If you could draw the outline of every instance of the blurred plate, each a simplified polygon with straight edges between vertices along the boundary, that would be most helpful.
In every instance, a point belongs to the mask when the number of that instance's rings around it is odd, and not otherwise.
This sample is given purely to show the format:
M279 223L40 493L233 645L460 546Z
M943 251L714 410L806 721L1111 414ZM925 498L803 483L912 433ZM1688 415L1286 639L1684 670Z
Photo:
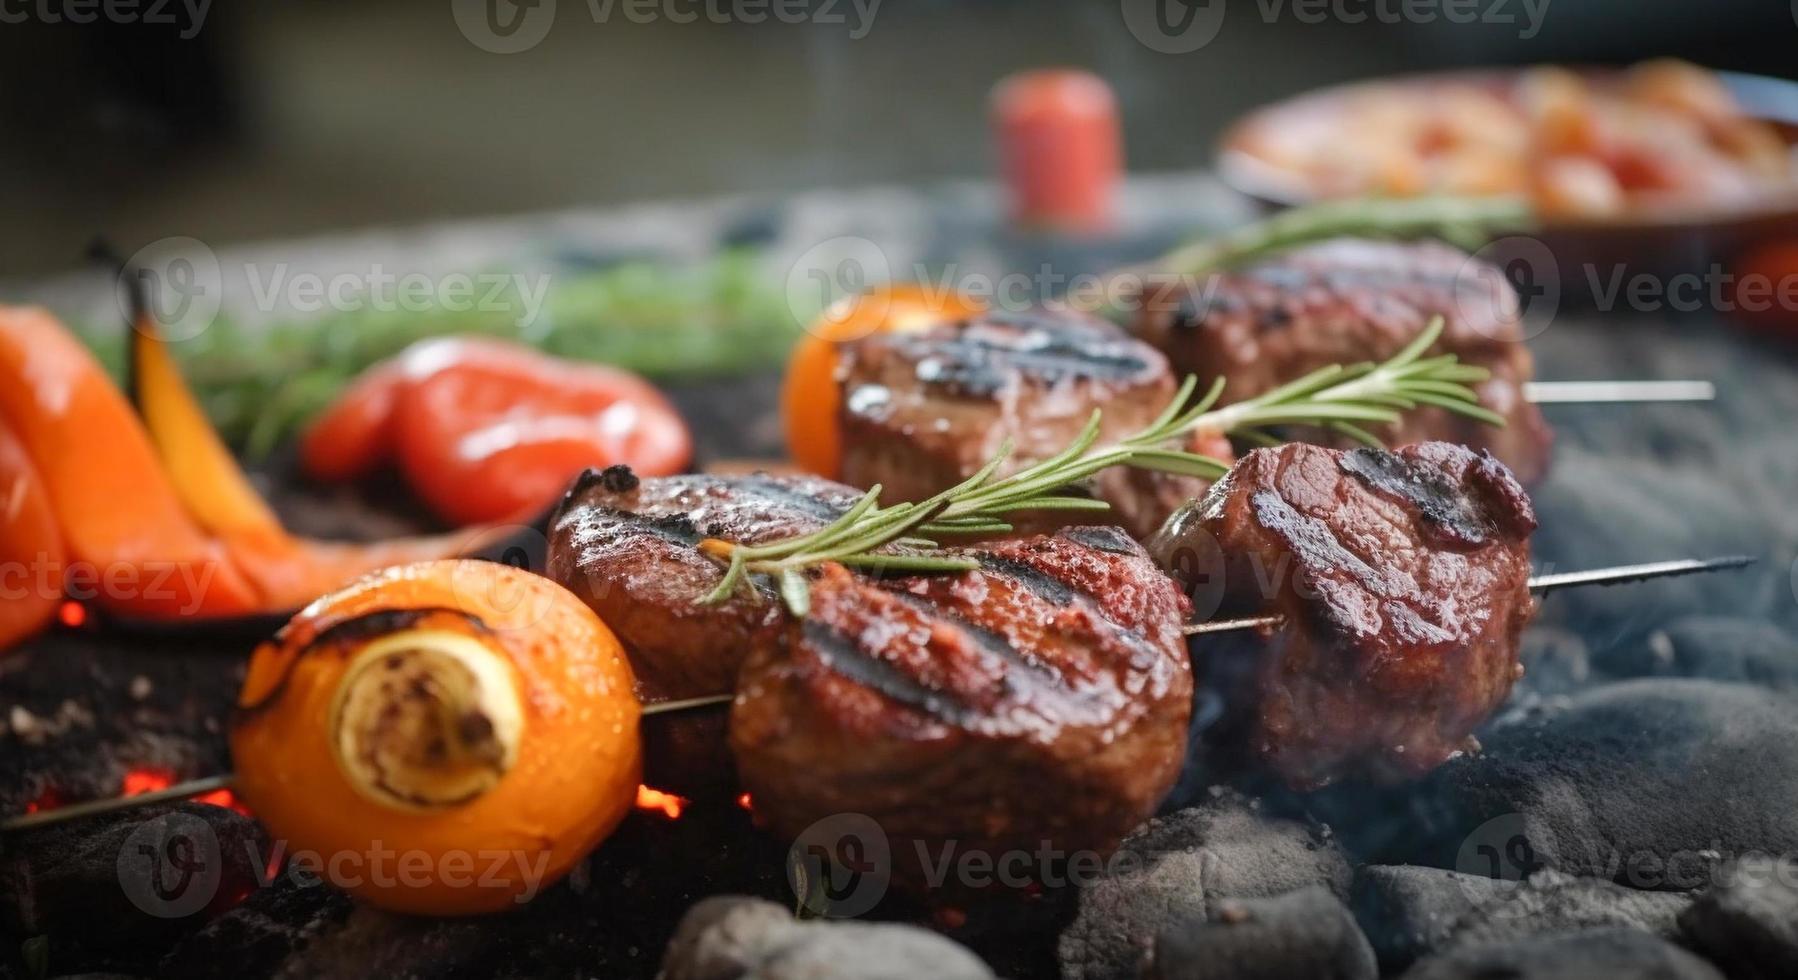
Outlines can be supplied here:
M1747 250L1769 241L1798 241L1798 181L1791 188L1748 204L1724 208L1658 207L1603 219L1548 219L1525 237L1544 246L1559 265L1560 279L1568 296L1591 298L1594 286L1607 283L1616 270L1660 276L1707 271L1714 263L1726 269ZM1306 178L1242 149L1251 129L1272 125L1315 125L1355 94L1386 86L1434 86L1471 83L1500 92L1514 83L1523 70L1478 70L1392 76L1317 90L1259 108L1228 127L1219 145L1218 170L1226 184L1270 209L1314 202L1319 197ZM1798 83L1763 76L1715 72L1747 115L1770 123L1791 149L1798 146ZM1537 246L1513 241L1499 243L1492 258L1504 261ZM1573 69L1591 77L1609 73L1606 69Z

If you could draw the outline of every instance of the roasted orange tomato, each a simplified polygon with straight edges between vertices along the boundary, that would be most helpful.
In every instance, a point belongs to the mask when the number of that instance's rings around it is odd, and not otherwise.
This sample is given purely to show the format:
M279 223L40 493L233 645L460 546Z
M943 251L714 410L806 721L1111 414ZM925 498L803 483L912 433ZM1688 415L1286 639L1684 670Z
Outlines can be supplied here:
M985 308L976 300L944 288L916 284L896 284L877 288L833 303L810 327L789 356L781 394L781 408L789 455L804 470L833 479L838 475L842 452L839 413L841 398L837 374L840 346L878 332L920 330L937 323L965 318Z
M515 344L481 338L448 338L423 342L366 373L303 435L301 456L310 474L326 481L360 476L388 457L396 458L410 486L441 518L459 524L522 518L551 503L584 468L625 463L644 476L678 473L691 458L691 437L675 409L653 385L633 374L609 366L562 361Z
M508 566L472 560L443 560L387 569L316 601L255 652L248 669L230 739L238 788L249 806L306 870L376 906L415 914L460 915L501 911L526 901L559 878L611 833L634 804L640 773L639 716L630 667L613 633L576 597L549 580Z

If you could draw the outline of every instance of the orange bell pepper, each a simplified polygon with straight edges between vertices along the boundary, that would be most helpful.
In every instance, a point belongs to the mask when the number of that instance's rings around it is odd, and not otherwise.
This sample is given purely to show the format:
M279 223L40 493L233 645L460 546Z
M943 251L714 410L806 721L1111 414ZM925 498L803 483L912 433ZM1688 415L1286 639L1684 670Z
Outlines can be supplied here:
M277 543L288 537L275 513L254 489L187 386L153 318L140 315L131 332L130 345L132 387L137 409L175 488L192 517L207 530L219 536L252 536Z
M0 490L10 494L0 502L0 592L10 592L8 574L21 566L47 570L34 576L28 601L0 603L0 648L34 632L47 622L64 590L127 618L156 620L220 618L291 610L371 571L408 562L453 556L492 542L501 529L471 528L449 535L398 539L365 544L315 541L291 535L254 490L198 406L152 324L143 324L131 348L142 419L83 345L42 309L0 307Z
M0 650L42 629L51 619L62 596L62 577L65 561L62 540L45 487L18 437L4 421L0 421Z
M0 416L18 437L41 478L70 558L79 564L68 573L69 586L81 584L102 607L154 619L244 614L262 606L258 592L231 560L222 544L193 523L135 412L90 353L46 311L34 308L0 308Z

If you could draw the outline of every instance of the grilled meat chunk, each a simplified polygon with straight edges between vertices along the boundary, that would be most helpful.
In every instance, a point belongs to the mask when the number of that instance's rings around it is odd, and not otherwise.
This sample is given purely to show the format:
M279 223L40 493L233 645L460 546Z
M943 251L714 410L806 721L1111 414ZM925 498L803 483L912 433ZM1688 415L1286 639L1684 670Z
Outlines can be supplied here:
M781 641L785 611L767 583L756 583L766 593L759 604L740 597L712 605L699 601L719 583L722 573L717 563L697 550L705 536L752 544L817 530L846 510L861 494L843 485L808 477L686 475L639 480L625 466L587 473L576 483L551 521L546 574L585 601L617 635L632 663L640 696L646 703L734 692L739 667L752 648ZM691 796L729 791L733 783L724 737L724 711L663 718L645 729L646 771L658 787Z
M965 573L873 580L827 565L813 584L811 614L787 627L787 643L757 647L744 667L731 720L731 740L740 773L762 819L789 836L832 814L861 813L875 819L890 840L895 882L915 890L958 885L932 881L923 853L937 861L947 843L993 856L1019 850L1109 851L1157 806L1178 776L1187 742L1192 686L1181 630L1187 604L1142 548L1114 527L1082 527L994 543L973 551L982 567Z
M1297 443L1251 452L1202 499L1173 517L1149 548L1190 590L1221 585L1221 616L1282 615L1281 625L1259 628L1259 642L1232 652L1227 637L1196 636L1204 683L1216 686L1228 707L1220 732L1297 788L1317 787L1349 774L1392 780L1420 775L1473 743L1470 734L1504 702L1522 669L1517 656L1521 633L1532 616L1528 537L1536 526L1531 504L1514 477L1492 456L1447 443L1423 443L1392 452L1362 448L1347 452Z
M1507 419L1502 429L1427 406L1406 413L1400 424L1372 428L1389 446L1436 439L1490 450L1527 484L1545 473L1553 436L1536 407L1525 400L1523 386L1533 377L1533 359L1521 335L1519 297L1497 268L1439 243L1397 243L1342 239L1290 251L1264 262L1188 284L1148 292L1132 328L1135 335L1165 353L1176 373L1198 375L1202 390L1220 376L1226 379L1223 404L1250 399L1326 365L1384 360L1398 353L1439 314L1446 328L1430 354L1454 353L1464 362L1489 369L1491 378L1475 386L1481 403Z
M1131 435L1154 420L1174 396L1178 385L1161 353L1123 334L1109 323L1075 313L1038 310L1026 313L991 312L921 331L876 334L844 346L842 369L843 479L856 487L881 484L890 500L921 500L974 474L1010 439L1014 448L1002 475L1060 452L1080 433L1095 408L1103 408L1101 443ZM1090 492L1113 505L1108 517L1140 538L1152 532L1176 506L1203 492L1206 482L1195 478L1115 468L1094 477ZM1194 438L1188 449L1230 460L1229 442L1216 434Z

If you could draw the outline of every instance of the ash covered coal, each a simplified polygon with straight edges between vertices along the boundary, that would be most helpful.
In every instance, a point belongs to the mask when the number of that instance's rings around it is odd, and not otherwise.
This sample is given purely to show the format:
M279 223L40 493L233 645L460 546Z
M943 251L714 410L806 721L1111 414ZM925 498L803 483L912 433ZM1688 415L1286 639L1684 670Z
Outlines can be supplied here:
M131 769L154 769L182 779L229 771L229 759L222 732L242 676L243 660L253 642L225 637L144 637L90 631L48 635L0 658L0 809L14 814L41 800L75 801L117 795Z
M1059 939L1060 968L1066 980L1107 980L1132 977L1149 958L1157 935L1219 915L1233 901L1273 897L1315 885L1334 896L1346 895L1352 872L1347 858L1332 841L1327 828L1308 821L1269 815L1257 802L1233 791L1220 791L1207 803L1152 819L1125 840L1111 866L1115 871L1080 889L1078 914Z
M1693 901L1688 894L1634 890L1600 879L1578 878L1552 871L1541 871L1520 882L1431 868L1367 866L1357 874L1352 905L1384 968L1393 972L1408 966L1422 955L1475 945L1514 942L1537 936L1575 930L1614 927L1636 929L1672 940L1681 934L1676 919Z
M1769 980L1790 975L1798 959L1798 869L1798 864L1787 862L1784 867L1770 862L1743 861L1731 866L1723 876L1723 883L1703 894L1678 920L1691 945L1725 968L1729 975L1747 980Z
M1141 975L1147 980L1264 980L1268 978L1305 977L1317 980L1374 980L1379 974L1374 954L1360 928L1339 899L1326 888L1316 885L1271 898L1223 901L1210 917L1163 930L1157 937L1151 959Z
M991 980L993 973L978 956L933 932L908 925L796 920L783 907L767 901L740 896L717 896L698 903L684 917L663 959L661 976L667 980L801 980L828 977L844 980L908 980L917 976L947 980Z
M1603 685L1521 718L1502 722L1483 734L1484 753L1453 760L1409 791L1408 827L1387 849L1397 861L1516 877L1543 867L1611 880L1638 889L1684 891L1706 886L1723 860L1746 854L1798 855L1798 766L1798 702L1774 692L1746 685L1682 679L1643 679Z
M269 852L261 827L227 808L180 802L21 833L0 859L0 924L7 935L45 938L57 971L129 969L210 921L261 885L265 871L258 857Z
M1723 980L1724 975L1709 963L1682 948L1644 932L1627 929L1608 929L1566 932L1523 942L1499 942L1462 948L1423 961L1402 975L1404 980L1587 980L1598 977L1626 977L1632 980Z

